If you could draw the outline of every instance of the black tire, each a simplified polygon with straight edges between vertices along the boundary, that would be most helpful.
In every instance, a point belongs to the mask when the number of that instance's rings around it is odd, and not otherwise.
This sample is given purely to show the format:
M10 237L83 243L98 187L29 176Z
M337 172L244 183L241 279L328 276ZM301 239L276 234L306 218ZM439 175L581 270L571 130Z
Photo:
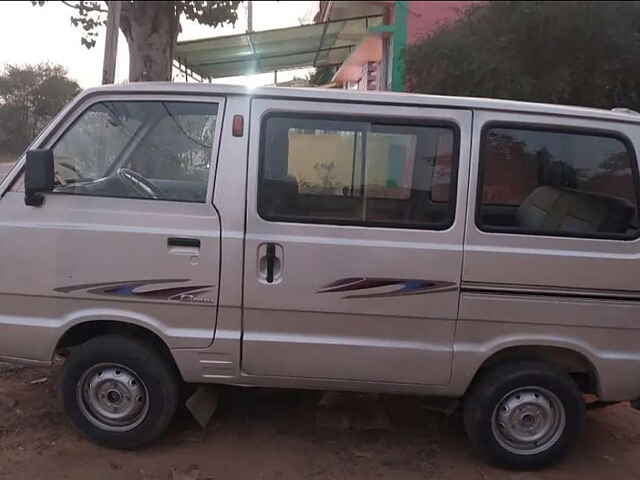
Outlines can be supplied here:
M574 381L563 371L545 363L521 361L498 366L484 373L472 386L465 399L464 410L465 429L472 445L488 462L501 467L520 470L531 470L543 468L559 461L568 451L583 429L585 418L585 405L582 395ZM558 411L564 411L564 428L548 429L557 432L549 437L548 444L528 450L517 444L514 451L513 444L509 443L513 437L503 434L504 428L499 426L500 416L497 409L499 405L504 408L499 412L522 411L529 406L516 394L521 392L530 399L536 395L536 391L541 393L545 399L555 397L554 401L559 401L558 407L550 410L556 413L551 418L562 418ZM522 401L523 405L506 403L510 398L514 402ZM495 433L494 429L494 411L496 412ZM536 421L533 415L526 421ZM545 448L538 452L536 448ZM524 418L518 417L514 412L514 418ZM525 390L531 386L533 390ZM506 417L510 413L503 413Z
M105 335L96 337L73 349L70 356L65 363L61 384L61 393L64 410L77 428L91 440L99 445L111 448L128 450L143 446L155 440L166 430L172 419L179 403L180 395L180 379L174 365L151 346L133 338L116 335ZM83 379L90 371L99 376L103 375L98 365L119 365L124 367L124 371L135 376L130 383L140 389L144 389L144 407L137 417L139 423L132 422L130 426L121 427L128 430L114 431L96 424L96 417L99 424L100 417L89 413L91 403L85 400L79 384L88 385ZM113 375L121 375L119 371L113 367Z

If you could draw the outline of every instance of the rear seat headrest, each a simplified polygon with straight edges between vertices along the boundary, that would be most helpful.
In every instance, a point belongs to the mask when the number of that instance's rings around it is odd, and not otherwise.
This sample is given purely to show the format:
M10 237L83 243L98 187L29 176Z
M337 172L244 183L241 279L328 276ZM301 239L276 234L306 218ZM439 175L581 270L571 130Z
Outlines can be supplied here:
M574 168L564 162L558 160L554 161L547 159L541 163L542 167L541 178L543 184L559 188L575 188L577 183L577 173Z
M552 186L540 186L533 191L518 208L516 218L519 226L527 230L538 231L548 231L584 233L626 233L630 227L635 215L635 207L625 199L566 188L559 188Z

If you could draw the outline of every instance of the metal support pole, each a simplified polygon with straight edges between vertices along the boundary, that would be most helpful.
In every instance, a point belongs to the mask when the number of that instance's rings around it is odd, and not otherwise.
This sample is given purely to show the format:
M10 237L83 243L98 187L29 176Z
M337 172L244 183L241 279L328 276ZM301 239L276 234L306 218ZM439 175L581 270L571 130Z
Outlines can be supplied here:
M111 1L107 3L108 7L106 34L102 78L102 84L111 84L115 82L115 75L117 52L117 47L120 22L120 14L122 5L120 1Z
M407 42L407 27L408 5L408 1L397 1L395 4L395 13L394 30L392 40L392 85L392 90L398 92L404 91L405 87L405 53Z

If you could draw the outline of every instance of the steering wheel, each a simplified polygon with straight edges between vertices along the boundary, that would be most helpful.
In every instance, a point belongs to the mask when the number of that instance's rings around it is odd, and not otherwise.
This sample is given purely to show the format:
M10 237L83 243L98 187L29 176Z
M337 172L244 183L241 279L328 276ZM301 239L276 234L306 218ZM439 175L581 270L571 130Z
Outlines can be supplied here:
M125 183L129 185L138 193L152 199L159 199L161 191L150 181L137 172L124 167L118 169L116 173L119 179L120 179Z

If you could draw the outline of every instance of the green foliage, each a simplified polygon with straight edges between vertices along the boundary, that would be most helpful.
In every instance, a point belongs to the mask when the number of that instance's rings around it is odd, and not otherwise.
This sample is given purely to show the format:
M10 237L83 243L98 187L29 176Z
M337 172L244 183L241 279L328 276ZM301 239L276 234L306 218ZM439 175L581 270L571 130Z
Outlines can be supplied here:
M0 73L0 152L16 155L21 152L58 112L80 91L80 86L75 81L68 78L65 69L58 65L41 64L21 66L8 65Z
M504 1L478 5L467 10L456 22L444 26L429 37L407 49L407 76L409 91L437 94L488 97L591 106L606 108L623 105L640 111L640 2L584 2Z
M225 23L234 23L238 20L237 11L241 1L174 1L177 16L182 14L188 19L206 25L216 27Z

